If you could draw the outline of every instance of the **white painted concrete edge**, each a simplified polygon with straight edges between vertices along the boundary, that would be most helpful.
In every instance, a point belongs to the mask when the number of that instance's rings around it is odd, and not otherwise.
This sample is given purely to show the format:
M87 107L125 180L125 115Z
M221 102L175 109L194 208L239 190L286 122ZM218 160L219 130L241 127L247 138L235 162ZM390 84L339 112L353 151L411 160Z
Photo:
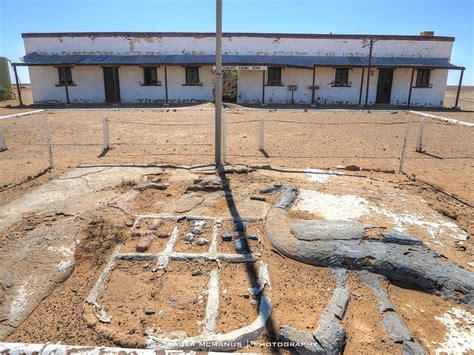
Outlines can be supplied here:
M459 125L471 127L474 127L474 123L470 122L467 122L454 119L425 113L417 111L411 111L410 109L409 113L410 113L430 118L431 119L440 121L455 125Z
M31 111L23 112L15 114L3 116L0 116L0 120L5 119L14 118L23 116L30 115L38 113L42 113L46 111L43 109L38 109L40 110L35 110Z

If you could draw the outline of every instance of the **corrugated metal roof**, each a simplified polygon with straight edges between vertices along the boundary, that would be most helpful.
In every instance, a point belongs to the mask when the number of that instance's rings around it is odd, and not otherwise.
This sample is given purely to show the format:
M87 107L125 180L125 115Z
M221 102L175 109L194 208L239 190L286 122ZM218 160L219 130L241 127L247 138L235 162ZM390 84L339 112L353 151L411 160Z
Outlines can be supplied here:
M68 65L213 65L215 61L215 55L40 55L35 52L22 57L23 65L57 65L61 64ZM366 67L368 63L368 57L338 56L281 56L259 55L223 55L223 65L270 65L312 69L313 65L331 67ZM451 64L447 58L415 58L393 57L372 57L372 66L377 67L408 67L450 69L460 69L464 68Z

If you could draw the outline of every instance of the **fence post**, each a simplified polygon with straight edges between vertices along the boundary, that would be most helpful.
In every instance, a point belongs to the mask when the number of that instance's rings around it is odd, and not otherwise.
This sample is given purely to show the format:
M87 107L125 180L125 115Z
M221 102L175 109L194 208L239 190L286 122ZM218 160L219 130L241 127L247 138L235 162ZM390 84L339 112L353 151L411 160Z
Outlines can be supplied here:
M103 122L103 146L104 150L108 150L110 148L109 129L109 121L107 117L105 116L104 115Z
M409 135L411 126L411 116L408 116L405 133L404 139L403 141L401 155L400 160L399 171L398 171L401 175L403 172L404 167L406 152L406 148Z
M264 117L262 114L260 117L260 122L259 139L259 149L260 151L264 151L265 150L264 145Z
M419 129L417 143L416 148L416 152L420 152L419 153L423 152L423 145L424 131L426 123L426 118L422 118Z
M223 158L223 162L226 163L227 161L227 127L226 116L225 112L226 111L222 112L222 140Z
M0 133L0 152L6 151L9 148L7 148L4 136L1 131Z
M52 146L51 143L50 132L48 118L47 113L45 113L43 124L44 123L45 136L48 152L48 156L49 168L51 169L54 167L53 160Z

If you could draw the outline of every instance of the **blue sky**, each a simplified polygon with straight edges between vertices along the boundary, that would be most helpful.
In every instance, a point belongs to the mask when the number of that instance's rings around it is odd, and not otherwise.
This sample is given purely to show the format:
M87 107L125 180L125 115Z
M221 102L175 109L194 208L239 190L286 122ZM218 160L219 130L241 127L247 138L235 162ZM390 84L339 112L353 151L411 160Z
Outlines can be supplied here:
M223 0L223 30L230 32L347 33L392 34L417 34L424 30L433 30L438 35L456 36L453 50L452 63L466 67L464 85L474 85L474 0L289 0ZM209 0L0 0L0 55L15 61L24 54L21 32L117 31L215 31L215 0ZM459 71L451 71L448 84L457 84ZM20 74L22 82L29 82L27 70L22 69Z

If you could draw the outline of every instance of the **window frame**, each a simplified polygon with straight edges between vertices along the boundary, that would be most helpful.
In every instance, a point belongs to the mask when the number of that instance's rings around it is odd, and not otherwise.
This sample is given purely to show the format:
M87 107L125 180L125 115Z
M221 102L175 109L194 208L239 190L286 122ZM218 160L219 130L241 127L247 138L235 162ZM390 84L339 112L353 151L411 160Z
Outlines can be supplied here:
M185 86L202 86L202 84L200 81L199 68L201 67L197 66L185 66L185 84L182 85ZM192 71L196 71L195 72L195 78L193 78L194 75L191 75Z
M267 70L267 81L266 86L283 86L282 81L282 67L268 67ZM275 75L270 75L271 70L274 73L279 73L277 74L275 79Z
M158 71L156 66L144 66L143 68L142 66L143 72L143 82L140 86L161 86L161 81L158 80ZM150 82L147 82L147 76L146 72L149 71L150 73ZM153 81L153 71L155 77Z
M75 82L73 81L72 74L72 66L57 66L56 69L57 69L58 81L56 85L54 85L58 87L67 86L76 86Z
M351 82L349 82L349 68L345 68L343 67L341 68L336 68L335 71L335 78L332 86L335 87L351 87ZM346 80L341 80L341 79L345 79ZM344 75L341 74L344 73Z
M430 88L433 86L430 84L431 76L431 69L417 69L417 72L415 84L414 88Z

